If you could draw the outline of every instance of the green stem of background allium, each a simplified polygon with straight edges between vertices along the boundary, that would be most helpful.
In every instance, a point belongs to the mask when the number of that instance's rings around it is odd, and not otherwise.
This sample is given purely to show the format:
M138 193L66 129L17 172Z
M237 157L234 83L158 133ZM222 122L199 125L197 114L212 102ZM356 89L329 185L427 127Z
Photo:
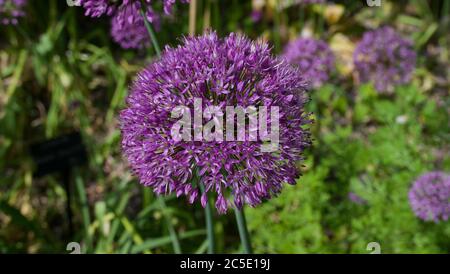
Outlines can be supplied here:
M196 26L197 8L197 0L190 0L189 6L190 4L189 11L189 35L194 36L196 32Z
M212 209L211 206L209 199L208 199L207 203L204 210L205 210L206 226L207 230L208 250L208 254L214 254L215 252L215 237L213 223ZM203 184L198 183L202 193L205 193L205 188Z
M144 23L148 32L154 48L157 55L159 58L161 55L161 50L158 43L156 36L150 23L147 19L146 15L144 14L146 13L144 4L141 4L141 15L144 19Z
M172 216L168 211L165 202L164 198L158 197L160 206L168 228L174 251L178 254L182 253L180 244L178 236L172 223ZM155 34L151 26L150 21L149 23L146 16L145 5L141 1L141 16L143 17L146 28L149 34L156 53L159 58L161 55L161 51Z
M244 251L247 254L251 254L253 253L250 240L250 235L249 235L247 227L243 208L241 209L235 208L235 212L239 233Z

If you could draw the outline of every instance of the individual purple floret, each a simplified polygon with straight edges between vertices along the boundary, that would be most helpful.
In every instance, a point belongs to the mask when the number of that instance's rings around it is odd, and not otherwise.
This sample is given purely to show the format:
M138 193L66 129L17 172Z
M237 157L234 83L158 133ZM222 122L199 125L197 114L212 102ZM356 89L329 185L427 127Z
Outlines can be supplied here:
M112 16L111 27L111 34L114 40L124 48L141 48L144 46L149 44L149 36L147 32L141 12L141 0L81 0L80 4L85 10L85 16L98 17L105 15ZM145 15L148 21L158 28L160 23L160 15L155 11L154 7L156 0L143 0L146 4L145 9ZM157 0L163 4L164 14L168 15L172 12L172 8L176 1L177 0ZM181 0L182 3L186 3L190 0Z
M435 221L433 222L447 221L450 215L450 175L443 172L435 171L437 172L430 172L423 175L416 180L409 191L409 198L410 204L416 216L425 221Z
M0 24L8 25L10 24L14 25L18 23L18 19L19 17L23 17L25 14L24 9L27 2L27 0L0 0Z
M288 44L284 50L283 57L290 63L298 68L303 77L309 81L313 86L317 87L321 85L329 79L331 73L334 69L335 59L334 54L325 42L321 40L317 40L310 38L298 38L298 39Z
M203 207L207 202L207 194L200 195L199 184L204 185L206 193L214 193L215 205L219 213L224 214L229 207L235 206L240 209L245 203L254 206L278 194L285 183L295 184L300 174L296 164L303 160L302 152L311 145L310 134L307 126L311 121L304 108L307 98L305 81L297 70L283 61L272 56L268 45L263 42L254 42L243 36L232 34L222 40L212 31L198 37L185 38L182 45L176 48L166 47L160 60L151 64L138 74L127 99L127 108L120 113L123 151L135 174L143 185L150 187L159 195L173 193L187 196L190 204L199 199ZM250 141L247 137L245 141L195 140L175 140L171 134L171 128L178 121L170 116L175 107L186 106L190 117L195 113L194 102L201 99L203 111L209 106L217 106L225 113L225 106L240 107L256 106L279 107L279 136L278 149L274 152L265 152L261 151L262 140ZM235 133L234 129L226 127L223 132L224 136ZM201 124L205 125L209 120L204 118Z
M396 85L408 83L415 68L416 59L416 55L411 41L404 39L391 27L383 27L373 31L366 32L360 42L357 46L354 53L354 63L357 76L360 82L371 82L379 92L388 93L392 92Z

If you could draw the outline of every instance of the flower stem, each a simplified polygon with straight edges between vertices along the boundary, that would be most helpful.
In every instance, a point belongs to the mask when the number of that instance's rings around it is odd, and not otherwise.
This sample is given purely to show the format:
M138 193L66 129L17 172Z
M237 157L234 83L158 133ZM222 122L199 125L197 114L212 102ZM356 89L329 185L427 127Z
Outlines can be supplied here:
M144 18L144 23L151 40L156 53L159 58L161 55L161 49L160 49L158 41L152 27L151 26L150 21L149 23L145 14L146 13L144 4L141 4L141 8L140 12L142 17Z
M250 237L248 232L243 208L241 209L235 208L235 213L239 232L244 251L247 254L251 254L253 253L250 241Z
M207 230L208 250L208 254L214 254L215 252L215 239L213 223L212 209L209 200L208 200L205 207L205 211L206 225ZM205 193L205 189L203 185L204 184L199 184L202 193Z
M189 19L189 35L191 35L191 36L195 35L196 29L196 25L197 7L197 0L190 0Z

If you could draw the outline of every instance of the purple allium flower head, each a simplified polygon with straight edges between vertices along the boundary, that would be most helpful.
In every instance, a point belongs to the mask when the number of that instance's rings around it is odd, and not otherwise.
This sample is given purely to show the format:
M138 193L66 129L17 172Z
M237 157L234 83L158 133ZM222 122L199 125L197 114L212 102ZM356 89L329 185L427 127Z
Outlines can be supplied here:
M144 18L140 14L140 5L133 3L132 4L124 6L116 11L111 20L111 36L113 37L114 41L121 45L121 47L126 49L133 48L142 48L149 45L150 39L148 32L145 25ZM147 12L147 19L154 24L159 24L159 19L150 8Z
M92 17L99 17L103 15L112 15L116 10L128 5L137 5L140 7L141 0L80 0L80 4L85 10L85 15ZM173 5L176 3L176 0L157 0L163 2L163 6L164 12L167 16L171 13ZM154 0L143 0L143 2L147 3L146 8L147 10L152 8L152 4L156 1ZM181 0L181 2L185 3L189 2L189 0Z
M335 59L334 54L325 42L321 40L317 40L310 38L298 38L298 39L288 44L284 50L283 57L291 64L299 68L300 73L314 86L317 87L321 85L329 79L330 73L334 70Z
M312 121L304 110L306 100L306 84L298 70L283 61L272 56L268 44L261 42L255 42L234 33L221 40L213 31L198 37L185 38L182 45L175 48L166 47L160 60L151 64L138 74L127 99L127 108L121 112L122 148L134 172L140 180L141 184L152 188L156 194L176 193L177 196L186 195L190 203L194 203L199 197L203 207L207 202L206 194L200 195L199 184L204 185L206 193L215 193L215 205L219 213L225 213L230 206L242 207L245 203L254 206L279 193L284 183L295 184L300 173L296 165L302 159L302 152L311 144L309 131L306 126ZM185 106L193 111L195 98L201 98L203 110L209 106L218 106L223 109L227 106L240 106L244 108L251 106L279 106L279 143L277 152L261 152L262 141L239 141L175 141L171 135L171 128L177 121L171 117L171 112L178 106ZM203 124L209 120L203 119Z
M0 24L9 25L7 24L12 24L14 25L18 23L18 19L19 17L23 17L25 15L24 8L27 2L27 0L0 0Z
M111 25L111 34L114 40L124 48L139 48L149 44L149 36L146 29L144 21L141 14L141 0L81 0L80 5L85 8L85 15L92 17L99 17L103 15L107 15L112 16ZM160 20L160 16L153 7L155 1L149 0L144 0L147 20L157 28L159 28ZM162 0L164 13L168 15L172 12L172 8L176 1L177 0ZM181 0L181 2L185 3L189 2L189 0Z
M449 220L450 212L450 175L443 172L436 171L434 172L430 172L423 175L416 180L409 191L409 198L410 204L416 216L425 221L432 221L436 222Z
M393 28L386 26L373 31L366 32L356 48L354 54L354 60L355 68L359 81L364 82L373 82L375 87L380 92L393 92L395 85L404 84L410 81L413 72L415 68L416 58L416 54L413 48L413 43L409 40L403 39Z

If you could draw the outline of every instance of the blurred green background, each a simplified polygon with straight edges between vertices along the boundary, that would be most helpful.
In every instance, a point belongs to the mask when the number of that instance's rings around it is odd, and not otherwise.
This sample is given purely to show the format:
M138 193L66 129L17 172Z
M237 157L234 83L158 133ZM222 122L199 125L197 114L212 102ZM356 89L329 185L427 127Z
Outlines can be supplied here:
M382 253L450 253L450 222L428 223L416 218L409 205L407 193L412 182L422 173L434 170L450 171L450 102L449 81L450 1L382 1L381 7L368 7L364 1L337 1L306 6L290 5L282 9L277 8L281 1L197 0L196 33L211 28L223 35L233 32L244 33L253 38L261 37L273 45L274 54L280 53L284 45L302 32L327 41L337 57L337 71L326 85L312 91L309 106L316 121L313 127L314 145L308 152L303 175L296 186L286 186L281 195L255 208L245 208L255 253L370 253L366 249L368 242L379 242ZM120 133L117 122L118 111L123 108L128 86L137 72L154 58L152 50L123 50L109 36L108 18L96 19L85 17L81 8L67 6L66 1L58 0L41 1L30 0L26 8L27 15L15 26L0 25L0 253L67 253L66 245L73 241L81 243L83 253L174 253L179 245L184 253L206 253L207 246L203 208L197 205L190 206L185 199L166 198L162 203L133 177L120 151ZM352 60L353 48L364 31L382 25L391 25L405 36L413 40L418 59L413 79L408 85L399 86L392 95L379 95L370 84L357 86L353 81ZM89 164L73 170L71 175L72 201L75 234L69 236L66 207L67 196L58 174L33 179L33 162L29 153L29 145L75 130L81 132L88 151ZM188 33L189 9L188 5L178 5L174 16L165 20L157 35L161 45L178 45L180 37ZM241 252L233 213L222 216L215 214L215 229L219 252ZM253 10L262 10L262 18L256 22L251 17ZM358 202L349 199L349 195L358 198Z

